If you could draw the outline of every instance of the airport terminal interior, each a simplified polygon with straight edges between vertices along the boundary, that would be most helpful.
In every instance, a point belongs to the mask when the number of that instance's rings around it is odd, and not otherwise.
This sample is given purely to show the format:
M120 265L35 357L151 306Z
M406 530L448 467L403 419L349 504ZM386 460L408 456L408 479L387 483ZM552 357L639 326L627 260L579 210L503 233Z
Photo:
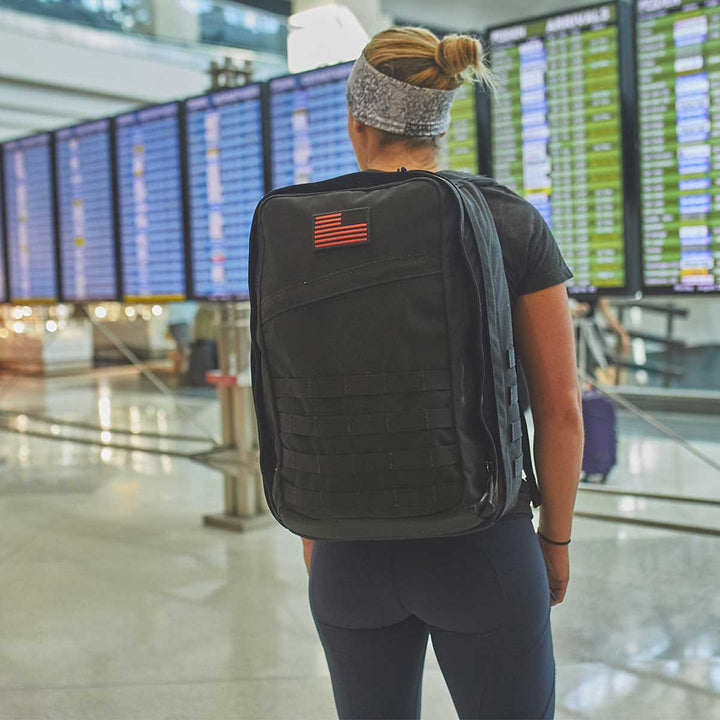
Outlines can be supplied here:
M720 4L717 0L535 0L242 0L0 0L0 720L268 720L337 718L327 663L311 615L301 539L276 522L265 500L251 383L250 236L254 210L266 192L358 171L347 127L346 83L354 62L372 35L394 25L420 25L438 34L469 33L481 39L494 77L494 90L466 83L457 91L437 154L441 168L490 176L530 202L549 225L574 276L567 286L583 401L586 447L573 524L568 595L551 614L556 665L556 717L562 720L707 720L720 717ZM423 680L422 718L458 717L431 645ZM606 463L590 453L604 439L612 446Z

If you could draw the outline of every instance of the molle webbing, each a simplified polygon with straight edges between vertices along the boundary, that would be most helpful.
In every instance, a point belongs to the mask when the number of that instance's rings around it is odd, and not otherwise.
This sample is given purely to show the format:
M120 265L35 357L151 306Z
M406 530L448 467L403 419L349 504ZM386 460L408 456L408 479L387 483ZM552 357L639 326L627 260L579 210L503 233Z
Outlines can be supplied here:
M339 397L351 395L368 395L422 392L433 390L449 390L451 386L449 372L445 370L414 371L413 372L355 375L344 375L328 377L298 378L274 378L273 385L276 398L287 397L321 398L328 397Z
M395 373L303 378L273 378L273 386L278 399L296 400L295 407L312 404L313 414L280 412L278 416L282 446L279 470L285 502L306 512L334 516L368 513L385 516L435 513L460 501L463 483L459 467L460 455L451 404L449 371L443 369ZM385 410L384 398L392 398L392 412L337 412L350 402ZM368 442L380 442L379 452L363 452ZM408 438L426 443L422 446L407 448ZM373 478L382 478L382 485L373 487ZM310 452L299 452L297 446Z
M330 437L420 431L454 427L451 408L412 411L403 413L390 413L368 414L354 416L336 415L318 415L310 416L279 413L280 428L283 433L315 437Z
M462 493L462 484L459 475L454 479L446 482L436 482L429 486L408 488L386 488L371 490L340 492L321 492L298 487L283 477L282 490L285 500L294 507L314 517L328 516L337 518L348 517L376 516L391 517L410 517L437 513L455 506L460 500Z
M364 473L436 468L455 464L459 459L459 452L457 444L426 449L378 453L330 455L299 453L284 447L282 453L282 463L284 467L310 473L340 475L355 475Z

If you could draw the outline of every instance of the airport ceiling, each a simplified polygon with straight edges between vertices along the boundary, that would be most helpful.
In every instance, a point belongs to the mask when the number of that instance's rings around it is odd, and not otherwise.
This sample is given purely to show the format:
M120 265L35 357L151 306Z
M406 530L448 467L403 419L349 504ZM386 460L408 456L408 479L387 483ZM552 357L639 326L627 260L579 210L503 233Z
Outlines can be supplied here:
M489 26L518 20L532 16L573 9L577 7L597 4L598 0L585 1L581 0L535 0L531 3L526 0L381 0L383 11L391 17L405 21L411 21L442 30L454 30L458 31L481 30Z

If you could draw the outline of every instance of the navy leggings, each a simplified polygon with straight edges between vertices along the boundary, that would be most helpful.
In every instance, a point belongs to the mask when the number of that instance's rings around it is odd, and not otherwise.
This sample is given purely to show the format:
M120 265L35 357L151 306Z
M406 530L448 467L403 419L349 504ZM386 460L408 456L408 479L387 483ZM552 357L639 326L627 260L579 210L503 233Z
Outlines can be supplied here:
M429 635L459 718L553 718L554 710L555 671L550 624L549 590L544 563L529 516L508 515L487 531L456 538L382 542L315 542L310 575L310 603L316 626L327 658L338 715L342 720L420 718L422 673Z

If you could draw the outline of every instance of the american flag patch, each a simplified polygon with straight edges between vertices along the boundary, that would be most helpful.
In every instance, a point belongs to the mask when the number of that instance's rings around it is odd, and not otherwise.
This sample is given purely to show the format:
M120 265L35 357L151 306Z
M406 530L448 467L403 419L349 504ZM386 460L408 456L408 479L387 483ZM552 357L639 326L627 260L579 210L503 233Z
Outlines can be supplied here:
M315 215L313 219L313 243L316 250L352 245L365 244L369 243L369 208L356 208L348 210Z

